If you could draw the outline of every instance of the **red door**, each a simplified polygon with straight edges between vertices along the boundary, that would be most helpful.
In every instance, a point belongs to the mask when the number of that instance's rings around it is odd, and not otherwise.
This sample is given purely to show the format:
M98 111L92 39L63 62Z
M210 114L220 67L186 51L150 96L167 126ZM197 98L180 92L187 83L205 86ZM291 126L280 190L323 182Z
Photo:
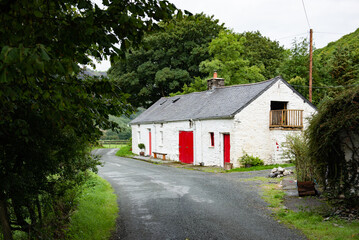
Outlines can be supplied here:
M224 163L229 162L230 162L230 134L226 134L222 135L224 136Z
M180 131L179 134L179 160L184 163L193 164L193 132L191 131Z
M152 143L151 138L151 129L149 129L149 154L151 157L152 151L152 144L151 141Z

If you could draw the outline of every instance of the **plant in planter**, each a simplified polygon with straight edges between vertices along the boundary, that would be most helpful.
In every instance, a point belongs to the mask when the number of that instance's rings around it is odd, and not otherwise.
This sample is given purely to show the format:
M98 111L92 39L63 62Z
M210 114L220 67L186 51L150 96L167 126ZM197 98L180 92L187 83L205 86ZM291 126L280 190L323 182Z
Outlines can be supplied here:
M308 141L304 134L299 135L288 135L286 139L286 143L284 145L285 149L284 154L294 162L296 167L297 182L298 188L298 192L299 196L309 196L316 195L316 191L314 186L313 177L313 166L312 166L309 154Z
M142 143L140 143L139 142L138 147L141 151L140 152L141 157L142 156L144 156L145 152L144 153L145 147L146 146Z
M243 167L244 165L246 168L254 166L259 166L264 165L264 161L259 158L260 157L255 157L246 153L239 159L239 161Z

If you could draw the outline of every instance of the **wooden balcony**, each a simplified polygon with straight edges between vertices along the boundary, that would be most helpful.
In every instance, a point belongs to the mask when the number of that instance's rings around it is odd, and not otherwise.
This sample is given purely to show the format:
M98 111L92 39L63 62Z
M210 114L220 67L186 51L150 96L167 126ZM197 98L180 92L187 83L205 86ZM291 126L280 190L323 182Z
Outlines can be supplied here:
M290 110L284 109L282 110L271 110L270 113L270 128L278 128L299 129L303 128L303 110Z

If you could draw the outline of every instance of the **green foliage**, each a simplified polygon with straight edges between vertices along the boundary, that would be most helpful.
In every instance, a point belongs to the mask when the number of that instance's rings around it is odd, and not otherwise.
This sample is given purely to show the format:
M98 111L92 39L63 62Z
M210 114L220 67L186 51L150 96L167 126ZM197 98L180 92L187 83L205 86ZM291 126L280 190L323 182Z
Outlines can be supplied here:
M260 157L255 157L251 155L249 155L246 153L239 159L239 163L240 162L242 166L250 165L251 166L260 166L264 165L264 161L259 158Z
M90 168L95 169L99 162L88 153L88 145L97 141L101 134L100 129L116 128L117 124L109 120L109 115L119 116L133 112L126 101L127 95L121 93L121 88L114 82L101 77L88 77L80 74L80 65L91 64L90 56L100 60L105 56L111 56L112 61L132 44L138 44L145 31L158 27L154 22L171 17L175 10L175 6L165 1L102 1L107 8L101 9L88 0L47 1L43 0L1 1L0 34L0 139L2 143L0 147L0 206L8 211L1 211L2 227L6 239L11 239L11 231L6 223L11 221L11 225L31 234L30 238L40 238L41 232L35 231L42 225L45 210L57 207L53 200L63 197L66 191L76 187L84 171ZM121 49L113 45L120 42Z
M328 99L319 106L318 113L312 119L308 128L309 144L309 153L312 159L313 164L318 177L318 181L323 185L328 193L335 197L343 193L350 204L359 204L357 197L359 193L359 148L358 144L359 128L359 87L347 90L333 99ZM347 150L347 156L345 153Z
M312 163L310 158L308 140L304 134L295 135L287 135L286 140L284 144L284 155L295 163L296 169L297 180L302 182L305 181L313 181L314 175L314 171Z
M145 109L143 108L138 108L135 113L130 115L129 117L125 115L119 116L121 117L117 117L110 115L109 118L110 120L116 123L117 123L118 126L113 130L112 129L104 130L103 135L100 140L127 140L131 138L132 132L131 128L128 123L142 113Z
M213 56L213 60L206 60L200 63L200 69L202 73L207 73L207 76L211 76L215 70L218 74L218 76L224 78L226 85L231 85L243 83L257 82L265 79L261 72L264 67L255 65L251 66L249 65L249 61L245 59L241 56L244 50L244 43L246 39L238 34L231 32L233 31L226 30L220 32L217 38L213 39L209 45L209 53Z
M260 32L256 31L257 32L245 32L238 35L245 38L246 40L243 44L244 47L242 55L243 58L249 61L249 66L257 66L261 68L261 74L267 79L273 78L278 75L278 69L280 65L286 57L286 50L276 41L271 41L268 37L262 36Z
M170 95L171 97L173 96L186 94L194 92L198 92L207 90L207 81L206 79L202 79L198 77L195 77L194 80L194 82L190 83L187 87L187 84L184 85L182 89L182 91L183 92L179 91L175 93L171 93Z
M354 32L343 37L337 41L330 43L325 47L321 49L315 49L313 53L313 103L317 105L326 97L334 97L344 89L352 85L359 84L359 29ZM309 79L309 44L307 38L300 41L294 40L292 47L287 56L278 69L278 73L284 77L294 88L308 99ZM334 86L334 88L329 88L326 86Z
M142 46L138 48L131 48L126 53L126 58L115 62L109 72L109 76L120 85L122 91L130 94L129 101L135 107L141 106L148 107L163 96L167 96L171 93L180 91L185 84L189 85L194 77L203 77L206 75L199 71L199 63L210 58L208 51L208 45L210 41L216 37L223 26L218 24L218 20L216 20L203 14L199 14L192 16L185 15L181 18L174 18L168 23L159 23L164 29L161 31L155 31L145 35Z
M127 145L123 146L117 151L116 156L125 157L129 157L135 155L132 152L132 147L130 145Z
M283 209L283 200L285 195L283 190L277 188L277 185L270 184L266 184L262 185L263 191L263 199L267 202L274 212L276 218L286 225L292 226L304 233L308 239L316 240L317 239L333 240L346 239L359 239L358 231L359 225L359 221L354 221L350 222L333 218L325 222L322 214L322 210L318 209L311 211L300 211L296 212L287 209Z
M145 145L143 143L139 143L138 146L139 149L145 149Z
M334 42L329 43L327 46L320 49L318 49L315 51L315 55L320 56L318 57L334 55L333 53L335 52L338 47L355 46L359 46L359 27L357 30L352 33L348 34L344 36L338 40Z
M107 239L111 236L111 232L114 228L118 214L118 208L115 194L113 192L114 190L108 182L97 175L92 173L84 185L81 193L76 200L78 202L76 210L72 215L71 218L70 226L65 239L73 240L92 239L94 240Z

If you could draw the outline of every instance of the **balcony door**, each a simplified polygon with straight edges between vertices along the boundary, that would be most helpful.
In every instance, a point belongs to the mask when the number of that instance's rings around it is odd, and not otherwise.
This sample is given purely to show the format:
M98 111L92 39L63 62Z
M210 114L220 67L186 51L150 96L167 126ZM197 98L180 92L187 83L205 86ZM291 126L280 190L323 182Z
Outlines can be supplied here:
M278 125L282 126L283 125L287 125L287 111L282 111L287 109L287 106L288 102L272 101L271 101L272 123L272 125Z

